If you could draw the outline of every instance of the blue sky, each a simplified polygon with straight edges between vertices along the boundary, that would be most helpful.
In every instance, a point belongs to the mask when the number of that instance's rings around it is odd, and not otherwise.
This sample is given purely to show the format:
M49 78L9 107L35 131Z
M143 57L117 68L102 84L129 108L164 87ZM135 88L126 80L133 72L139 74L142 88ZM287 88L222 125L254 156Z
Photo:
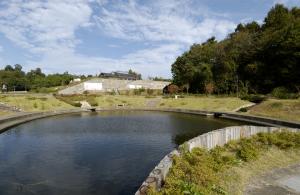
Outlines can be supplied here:
M23 65L24 71L40 67L45 73L52 73L68 71L77 74L96 74L103 72L132 69L143 74L144 78L151 76L171 77L170 67L178 55L185 51L194 43L200 43L213 36L220 40L233 30L238 23L243 23L255 20L262 23L265 16L271 7L278 3L282 3L289 7L300 6L300 0L71 0L0 0L0 64L2 69L6 64L14 64L18 63Z

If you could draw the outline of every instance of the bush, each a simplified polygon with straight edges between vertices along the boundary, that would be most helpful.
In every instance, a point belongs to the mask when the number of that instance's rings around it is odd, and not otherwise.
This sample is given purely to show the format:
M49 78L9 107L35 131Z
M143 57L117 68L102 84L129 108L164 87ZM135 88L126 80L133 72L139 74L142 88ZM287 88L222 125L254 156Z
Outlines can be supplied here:
M87 102L92 106L98 106L98 102L94 99L96 98L92 96L87 96Z
M36 102L34 102L33 106L34 108L38 108L38 106Z
M98 103L95 101L89 101L88 103L92 106L98 106Z
M141 89L134 89L134 95L141 95L144 91L145 93L145 89L143 88L139 88Z
M32 91L36 93L53 93L58 91L58 87L54 88L56 87L45 88L47 87L42 87L40 88L39 88L31 90L29 91Z
M242 100L246 100L254 103L261 103L261 102L266 100L266 97L262 95L251 94L249 95L245 95L241 97Z
M280 102L275 102L271 104L270 103L271 108L282 108L283 106L284 105Z
M300 96L297 94L293 93L289 93L289 91L284 87L276 87L278 88L274 88L271 94L274 97L280 99L296 99Z
M147 89L146 91L147 95L151 96L152 95L154 94L154 90L152 89Z
M71 106L77 107L81 107L81 103L79 102L73 102L69 104L73 105Z
M241 147L240 148L237 152L237 156L244 161L249 162L247 161L255 160L258 156L259 153L258 144L253 141L250 139L241 139L240 144Z
M300 145L300 134L284 131L282 132L266 133L259 133L257 136L257 140L262 143L268 145L272 145L276 146L281 149L286 149L290 148L299 147Z
M228 194L222 178L225 172L232 167L237 166L243 163L256 160L261 155L271 147L278 147L279 149L300 148L300 133L298 133L283 131L282 132L260 133L251 137L238 140L233 140L221 147L217 146L209 151L202 148L194 148L191 153L187 149L187 145L183 144L179 147L181 155L173 157L174 163L169 172L162 191L157 194Z
M238 111L241 112L247 112L248 111L247 108L242 108Z

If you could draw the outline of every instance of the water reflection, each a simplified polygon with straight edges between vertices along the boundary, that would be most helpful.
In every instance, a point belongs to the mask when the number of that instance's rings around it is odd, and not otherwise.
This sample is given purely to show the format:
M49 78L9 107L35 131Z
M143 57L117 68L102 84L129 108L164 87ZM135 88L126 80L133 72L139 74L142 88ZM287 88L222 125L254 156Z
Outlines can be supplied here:
M237 125L236 122L206 118L194 115L153 112L120 111L118 112L88 113L54 117L30 122L11 129L0 135L0 194L133 194L150 171L162 157L179 144L195 136L210 130L226 126Z

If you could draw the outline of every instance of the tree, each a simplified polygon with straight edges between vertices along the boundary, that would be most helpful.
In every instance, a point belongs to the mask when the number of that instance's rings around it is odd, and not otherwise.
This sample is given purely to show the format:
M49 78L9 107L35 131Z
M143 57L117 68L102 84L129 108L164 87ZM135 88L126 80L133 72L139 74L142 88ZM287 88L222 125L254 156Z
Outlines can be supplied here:
M289 9L278 3L270 10L261 26L255 21L244 24L238 24L234 32L222 41L217 42L214 37L211 38L201 44L193 44L190 49L177 58L173 64L171 69L174 83L180 86L187 85L190 87L190 92L205 92L207 83L214 83L214 91L217 93L238 93L241 86L245 92L245 83L247 83L247 92L254 93L270 93L274 88L282 86L286 88L291 92L295 92L299 90L300 82L300 53L300 9L296 7Z

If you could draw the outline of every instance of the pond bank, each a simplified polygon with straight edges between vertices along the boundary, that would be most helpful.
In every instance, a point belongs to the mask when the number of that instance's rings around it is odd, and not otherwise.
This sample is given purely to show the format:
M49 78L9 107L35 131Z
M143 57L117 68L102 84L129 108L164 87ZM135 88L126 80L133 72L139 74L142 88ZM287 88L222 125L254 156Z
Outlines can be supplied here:
M208 133L203 134L188 141L181 146L190 151L195 148L201 148L212 149L218 146L223 146L230 141L237 140L255 135L261 132L264 133L268 133L278 131L286 130L290 132L299 132L300 130L298 129L282 127L272 127L250 126L237 126L233 127L229 127L212 131ZM179 156L180 154L179 150L174 150L166 155L152 171L143 183L139 189L136 193L136 195L141 195L146 193L148 189L161 190L162 186L166 179L168 173L173 163L173 155Z
M284 127L296 128L300 128L300 123L276 119L265 117L246 115L230 112L221 112L203 111L199 110L181 109L172 109L164 108L160 109L156 108L150 109L152 108L116 108L114 109L96 109L97 112L106 111L122 110L133 111L150 111L173 112L180 113L193 114L200 115L210 117L218 117L222 118L235 120L239 121L248 122L255 124L267 126ZM41 118L64 114L68 114L82 112L86 112L90 110L82 109L71 109L69 110L64 110L44 112L20 113L16 115L12 115L4 117L0 117L0 133L11 127L16 125Z

